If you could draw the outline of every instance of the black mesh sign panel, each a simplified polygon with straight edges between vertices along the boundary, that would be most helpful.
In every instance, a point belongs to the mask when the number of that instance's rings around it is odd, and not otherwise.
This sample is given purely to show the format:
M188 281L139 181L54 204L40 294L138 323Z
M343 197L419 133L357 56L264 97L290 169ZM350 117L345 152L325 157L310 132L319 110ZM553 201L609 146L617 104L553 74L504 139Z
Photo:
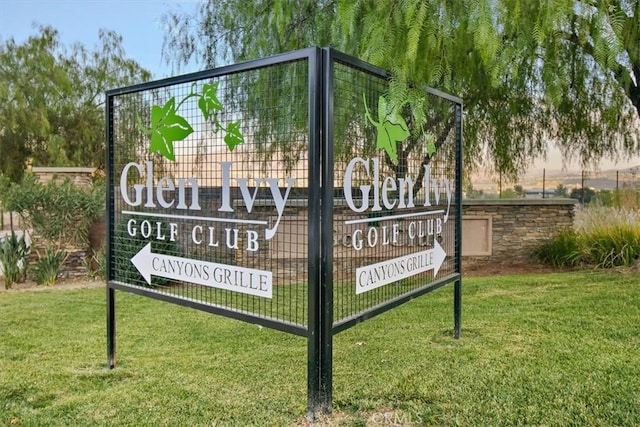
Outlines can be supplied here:
M399 92L405 101L392 104L388 74L336 54L332 63L333 115L330 124L333 136L333 302L334 324L339 325L393 302L451 280L459 271L457 261L459 254L456 227L457 208L460 204L456 168L458 159L460 135L456 122L459 103L434 91L412 87L404 88Z
M270 319L292 327L304 328L307 322L308 253L306 242L299 237L307 234L307 199L309 195L309 61L303 57L242 69L162 83L113 94L110 98L109 204L110 208L110 282L170 300L195 303L253 319Z

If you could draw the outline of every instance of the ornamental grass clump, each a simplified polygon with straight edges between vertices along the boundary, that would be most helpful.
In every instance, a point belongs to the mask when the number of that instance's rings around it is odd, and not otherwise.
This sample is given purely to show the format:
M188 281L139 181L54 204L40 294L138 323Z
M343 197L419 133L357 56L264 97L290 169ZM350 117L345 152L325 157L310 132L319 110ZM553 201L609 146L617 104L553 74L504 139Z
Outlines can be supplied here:
M583 263L583 245L581 241L581 236L573 229L568 228L561 231L558 235L553 238L549 239L542 244L534 251L534 255L541 261L556 267L571 266L577 266Z
M29 254L29 249L24 234L18 236L13 230L10 235L0 238L0 263L4 278L4 285L6 289L10 289L13 284L22 282L26 278L27 262Z
M34 264L31 270L33 277L37 284L48 286L52 285L56 282L62 265L66 259L68 254L62 250L57 250L47 247L43 256L40 257Z
M600 207L588 207L577 210L573 229L564 230L556 236L540 245L533 254L541 261L556 266L566 266L591 265L600 268L607 268L625 266L632 266L640 261L640 211Z
M621 266L633 266L640 258L640 223L633 224L621 223L615 223L613 224L603 224L597 227L592 228L589 232L585 234L586 247L585 254L587 262L598 267L607 268Z

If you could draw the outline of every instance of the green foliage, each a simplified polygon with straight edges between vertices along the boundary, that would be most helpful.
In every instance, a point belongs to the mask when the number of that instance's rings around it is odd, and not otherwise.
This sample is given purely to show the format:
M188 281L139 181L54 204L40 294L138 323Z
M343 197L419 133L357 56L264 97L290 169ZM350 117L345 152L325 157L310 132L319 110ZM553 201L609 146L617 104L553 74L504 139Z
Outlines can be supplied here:
M267 56L275 53L304 48L312 44L321 46L328 45L331 40L331 20L335 18L335 0L278 0L277 5L271 0L258 0L247 2L242 0L202 1L196 16L186 16L177 11L172 11L162 17L164 28L177 30L168 33L164 40L163 51L175 55L175 64L177 68L193 59L200 61L207 67L215 67L220 60L228 63Z
M505 199L511 199L522 198L522 195L519 193L514 189L509 188L501 192L500 197L500 198Z
M558 184L555 191L555 197L560 197L564 198L568 197L568 192L567 187L566 187L562 184Z
M29 254L29 249L26 243L24 233L18 237L16 233L12 231L10 235L0 238L0 267L3 272L5 289L9 289L14 283L18 283L22 281L26 278L27 265Z
M101 30L99 34L99 46L91 51L81 44L74 44L69 51L60 43L58 31L50 27L39 27L36 33L20 45L12 38L0 43L0 130L0 173L19 183L28 162L38 166L94 166L104 170L104 155L95 155L105 150L104 127L104 93L107 89L148 80L151 75L134 61L127 59L122 46L122 38L113 32Z
M163 17L166 28L180 28L174 37L167 36L163 49L167 52L173 52L186 62L196 57L206 67L218 66L220 61L235 62L267 56L276 53L308 47L312 44L329 45L331 30L327 23L334 18L334 0L292 0L278 1L276 5L272 0L258 0L249 2L238 0L227 0L216 2L201 2L197 16L187 17L175 12ZM291 170L302 157L306 147L306 127L308 123L308 65L300 60L275 67L269 67L238 75L229 76L223 89L225 107L231 107L230 100L242 100L245 136L251 131L251 140L257 150L256 154L264 161L262 166L266 167L277 152L286 170ZM225 142L230 148L236 142L228 133ZM253 87L251 91L243 91L242 87ZM179 68L183 61L178 59L175 64ZM274 37L263 37L267 32Z
M48 286L53 285L56 281L62 265L68 256L67 252L60 250L56 250L50 247L47 247L43 256L40 257L33 265L31 269L31 273L37 284Z
M453 2L437 0L407 0L399 2L371 0L259 0L248 3L242 0L210 0L202 4L194 17L174 12L164 16L166 31L164 53L179 65L194 59L213 67L216 61L236 62L314 45L334 47L394 72L388 102L398 105L405 101L405 82L429 85L458 95L465 100L465 122L464 133L466 165L484 164L512 178L547 149L547 142L552 138L567 156L572 155L586 165L604 157L629 156L640 152L640 88L634 83L640 81L640 13L638 0L605 2L493 0L460 0Z
M572 229L565 229L557 235L543 243L534 251L534 256L541 261L556 267L573 266L580 265L583 261L583 242L581 237Z
M586 242L586 260L592 264L602 268L608 268L620 266L631 266L640 260L640 224L604 224L591 230L584 238Z
M193 132L192 126L182 117L176 114L175 97L171 97L167 102L164 107L153 106L151 110L151 138L149 152L158 152L171 161L175 161L173 142L183 140Z
M5 209L18 213L27 228L34 231L33 239L42 239L49 244L59 248L67 244L73 244L85 248L88 244L88 232L93 221L101 215L104 210L104 186L97 182L92 191L76 187L71 181L66 180L61 184L57 184L53 181L47 184L41 184L33 174L26 174L21 184L9 183L7 179L0 180L0 202Z
M586 187L584 188L573 188L569 194L569 197L580 201L585 204L589 204L596 195L596 191L590 188Z
M524 187L521 185L518 184L514 186L513 189L517 196L521 198L525 196Z
M621 266L632 266L640 261L640 215L632 211L625 211L612 208L590 207L578 212L575 224L575 229L567 229L542 244L535 252L535 256L541 261L556 266L592 265L598 268L609 268Z
M99 279L104 280L106 277L106 257L105 250L101 248L92 253L90 257L83 258L82 262L86 272L89 277L93 280L97 280Z
M601 206L607 206L612 207L616 206L616 195L614 191L604 189L596 192L595 193L591 200L591 203Z

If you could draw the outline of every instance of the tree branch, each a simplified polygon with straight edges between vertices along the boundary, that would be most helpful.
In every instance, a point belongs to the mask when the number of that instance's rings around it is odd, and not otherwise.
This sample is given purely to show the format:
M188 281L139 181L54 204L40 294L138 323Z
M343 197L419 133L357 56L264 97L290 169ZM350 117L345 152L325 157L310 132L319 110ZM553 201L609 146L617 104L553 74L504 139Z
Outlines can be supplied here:
M638 87L640 84L640 55L635 58L629 50L629 43L624 43L624 47L629 55L630 60L632 61L630 69L618 63L616 67L607 67L597 61L595 57L595 50L593 45L587 41L581 41L576 33L572 32L562 32L560 33L566 41L580 47L585 55L589 55L601 68L603 72L610 72L612 76L624 91L627 97L635 108L638 115L640 118L640 90ZM625 31L629 29L629 22L634 23L635 19L632 15L625 24ZM592 32L591 36L593 37L593 27L592 23L588 23L588 28L591 28Z
M446 140L454 126L455 122L455 116L451 115L449 119L435 141L436 153L440 149ZM417 178L415 184L413 193L414 198L422 188L425 170L425 166L429 164L432 158L429 154L426 154L420 166L420 170Z

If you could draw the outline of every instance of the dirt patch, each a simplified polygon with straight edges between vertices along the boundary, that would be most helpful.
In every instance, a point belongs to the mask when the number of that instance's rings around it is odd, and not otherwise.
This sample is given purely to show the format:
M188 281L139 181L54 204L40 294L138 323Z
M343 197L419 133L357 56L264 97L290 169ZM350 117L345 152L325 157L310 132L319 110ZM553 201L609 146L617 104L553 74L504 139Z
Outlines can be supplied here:
M101 280L95 280L88 277L79 276L81 277L60 278L55 284L48 286L39 285L31 279L21 283L16 283L8 290L5 289L4 279L0 278L0 292L9 291L9 292L54 290L69 289L94 288L104 286L105 286L105 282Z
M521 264L478 264L462 268L463 277L484 277L500 275L536 274L542 274L557 273L575 271L577 268L561 267L554 267L542 264L523 263Z

